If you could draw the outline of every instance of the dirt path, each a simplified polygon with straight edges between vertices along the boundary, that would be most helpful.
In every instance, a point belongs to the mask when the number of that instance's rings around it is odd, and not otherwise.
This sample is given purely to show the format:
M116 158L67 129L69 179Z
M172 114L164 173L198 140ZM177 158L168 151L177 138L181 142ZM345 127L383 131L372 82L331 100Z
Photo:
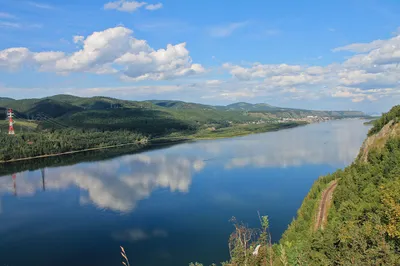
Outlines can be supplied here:
M318 210L318 215L316 219L314 230L322 229L323 230L326 223L329 209L330 206L333 193L337 186L337 180L333 180L335 181L332 181L328 187L328 188L323 191L321 201Z

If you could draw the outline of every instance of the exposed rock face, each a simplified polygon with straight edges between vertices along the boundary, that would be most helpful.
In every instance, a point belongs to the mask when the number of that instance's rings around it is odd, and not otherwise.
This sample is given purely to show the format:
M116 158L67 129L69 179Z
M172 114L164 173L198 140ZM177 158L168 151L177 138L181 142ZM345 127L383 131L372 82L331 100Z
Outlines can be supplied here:
M366 139L361 147L358 159L364 162L367 162L368 156L369 151L373 148L377 148L379 149L383 147L388 139L395 136L400 136L400 123L396 123L393 120L388 123L377 133L371 136Z

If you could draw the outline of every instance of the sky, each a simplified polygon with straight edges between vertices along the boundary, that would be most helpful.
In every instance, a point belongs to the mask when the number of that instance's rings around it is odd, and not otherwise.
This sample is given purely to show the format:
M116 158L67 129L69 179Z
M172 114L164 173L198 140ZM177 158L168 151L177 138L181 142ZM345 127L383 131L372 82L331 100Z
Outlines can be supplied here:
M142 1L120 0L46 0L40 1L0 0L0 97L25 98L43 97L58 94L70 94L87 97L100 95L132 100L162 99L167 100L179 100L210 104L229 104L235 102L266 103L277 106L325 110L359 110L367 112L384 112L400 102L400 0L338 0L332 1L306 0L292 1L286 0L274 1L256 0L238 1L206 0L198 1L176 0L150 0Z

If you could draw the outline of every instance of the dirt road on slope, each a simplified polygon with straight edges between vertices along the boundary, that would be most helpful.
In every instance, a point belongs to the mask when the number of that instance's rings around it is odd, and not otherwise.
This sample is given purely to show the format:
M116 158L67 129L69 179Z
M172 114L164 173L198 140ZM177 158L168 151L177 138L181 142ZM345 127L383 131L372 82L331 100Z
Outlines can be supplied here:
M318 214L316 219L315 224L314 230L322 229L323 230L326 223L330 205L331 203L333 193L337 186L337 180L333 180L335 181L332 181L328 187L328 188L323 191L322 196L318 210Z

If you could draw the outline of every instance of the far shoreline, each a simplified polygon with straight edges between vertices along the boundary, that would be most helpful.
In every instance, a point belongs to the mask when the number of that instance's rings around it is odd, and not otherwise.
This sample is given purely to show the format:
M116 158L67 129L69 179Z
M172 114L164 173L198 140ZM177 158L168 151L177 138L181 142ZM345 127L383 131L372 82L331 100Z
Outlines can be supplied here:
M120 148L137 146L138 147L127 154L132 154L142 152L160 146L172 145L197 141L215 140L224 139L229 139L251 135L260 134L271 132L276 132L287 129L291 129L303 126L311 125L316 123L300 122L293 122L289 123L274 124L275 127L261 125L257 129L242 132L238 132L235 134L224 134L218 135L219 131L211 131L206 134L211 136L206 136L205 134L197 133L191 135L179 137L169 137L167 136L148 140L144 142L138 141L131 143L127 143L108 146L85 149L52 154L48 154L8 160L4 161L0 161L0 165L4 166L11 163L14 163L30 161L55 157L60 157L68 155L80 154L88 152L105 151ZM249 125L241 127L245 129L251 129ZM327 120L329 121L342 120L342 119ZM238 126L234 127L234 129L241 128ZM231 129L229 128L221 128L224 129Z
M226 134L216 135L221 132L215 131L217 132L210 131L207 136L198 133L192 135L179 137L162 137L149 140L145 142L139 142L127 143L115 145L78 150L52 154L47 154L41 155L22 158L11 159L11 160L0 161L0 165L5 165L9 163L14 163L46 158L57 157L95 151L104 151L117 148L133 146L138 146L137 149L132 151L132 153L144 151L147 148L151 149L152 147L161 146L172 144L187 143L185 142L208 140L226 139L245 136L255 134L259 134L263 133L274 132L306 125L311 123L283 123L281 124L276 124L279 126L273 125L276 127L262 127L256 128L252 130L249 126L243 126L242 128L250 130L249 131L239 132L230 135ZM235 129L240 128L238 127L234 127Z

